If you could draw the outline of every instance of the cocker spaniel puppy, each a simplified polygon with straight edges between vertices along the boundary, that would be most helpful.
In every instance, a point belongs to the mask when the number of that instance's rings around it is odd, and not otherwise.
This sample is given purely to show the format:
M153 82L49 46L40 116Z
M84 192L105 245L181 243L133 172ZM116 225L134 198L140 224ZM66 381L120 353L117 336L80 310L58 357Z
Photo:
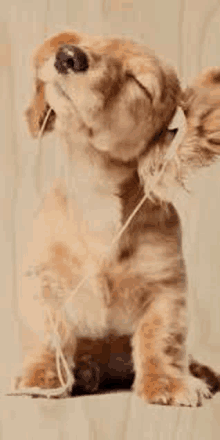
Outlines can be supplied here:
M43 124L43 134L54 129L62 141L68 155L72 177L72 185L69 189L65 182L57 181L45 199L43 208L34 222L33 242L29 243L30 254L34 252L38 276L42 286L39 300L45 312L44 327L45 337L41 347L26 358L22 377L17 383L17 389L32 387L47 389L60 387L60 374L65 384L68 378L65 362L70 371L74 370L77 341L81 338L99 339L113 334L119 337L128 336L132 341L132 354L135 376L133 388L138 396L152 403L195 406L205 397L210 397L209 388L200 380L189 375L186 351L186 313L187 291L185 267L181 246L181 228L179 215L166 194L166 188L171 185L180 186L190 168L206 165L220 152L220 105L220 69L200 77L196 85L183 94L175 71L160 61L149 48L124 39L96 37L74 32L64 32L47 39L36 51L34 57L35 82L33 99L26 113L30 131L34 137L38 136ZM183 106L187 120L187 130L183 141L158 182L152 187L152 180L156 171L161 169L166 153L175 133L167 129L179 105ZM116 235L142 199L148 192L149 196L115 242ZM56 358L57 346L54 337L54 327L60 339L60 346L65 360L58 371ZM66 392L71 394L72 382Z

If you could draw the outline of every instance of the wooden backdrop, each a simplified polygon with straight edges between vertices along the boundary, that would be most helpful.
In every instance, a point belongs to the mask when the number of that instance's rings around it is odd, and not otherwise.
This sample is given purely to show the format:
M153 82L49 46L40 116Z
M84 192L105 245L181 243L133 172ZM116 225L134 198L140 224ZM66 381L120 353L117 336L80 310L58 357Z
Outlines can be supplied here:
M51 34L60 30L71 28L95 34L120 34L132 36L154 48L157 53L176 66L184 85L204 67L220 65L220 2L215 0L80 0L13 0L6 0L1 6L0 41L0 93L1 155L0 159L1 223L0 233L1 275L1 293L0 326L1 330L0 387L2 393L9 388L11 376L16 373L23 357L22 346L27 347L31 337L29 326L21 312L22 295L20 275L25 242L31 230L33 214L39 205L41 197L36 190L38 144L29 137L23 117L23 112L28 102L31 91L30 58L33 48ZM2 397L0 401L0 438L5 440L16 437L24 439L124 439L197 439L220 438L220 399L218 395L203 408L194 409L147 406L129 392L95 397L88 397L59 401L34 400L22 398ZM218 367L220 372L220 323L219 319L220 305L219 285L220 279L220 162L191 184L192 193L185 207L185 249L188 267L190 290L190 330L189 337L190 349L198 358ZM61 174L63 157L52 135L43 142L42 166L40 171L42 194L51 183L53 176Z

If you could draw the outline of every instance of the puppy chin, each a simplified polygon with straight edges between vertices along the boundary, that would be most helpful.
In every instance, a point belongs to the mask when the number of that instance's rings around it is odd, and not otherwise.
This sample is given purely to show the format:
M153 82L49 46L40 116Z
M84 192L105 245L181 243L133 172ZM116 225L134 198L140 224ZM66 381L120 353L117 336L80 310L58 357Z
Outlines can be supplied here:
M93 146L99 151L103 153L107 153L108 157L114 160L126 163L126 162L130 162L136 160L141 150L141 148L137 150L133 148L126 145L122 146L120 145L116 145L115 144L113 148L106 147L107 143L105 144L103 139L103 143L94 144Z

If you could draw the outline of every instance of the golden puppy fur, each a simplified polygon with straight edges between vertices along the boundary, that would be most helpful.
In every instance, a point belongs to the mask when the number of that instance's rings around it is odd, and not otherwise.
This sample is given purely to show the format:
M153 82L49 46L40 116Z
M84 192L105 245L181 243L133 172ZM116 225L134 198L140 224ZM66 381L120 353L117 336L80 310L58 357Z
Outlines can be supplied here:
M74 356L78 338L102 338L109 334L132 336L133 357L135 372L134 391L148 402L178 405L197 405L200 398L209 396L209 391L200 380L189 376L186 352L186 299L187 289L184 263L181 247L181 226L178 214L161 189L181 181L190 167L209 164L219 151L220 135L218 127L220 112L219 71L209 72L198 79L196 85L182 94L176 72L162 62L145 46L123 39L97 37L66 31L49 39L36 50L34 57L35 82L33 99L27 111L28 124L33 137L38 135L48 109L52 109L44 131L56 130L67 152L72 172L71 198L65 182L56 181L35 223L32 246L42 286L41 300L50 310L57 323L63 351L71 369L74 364ZM173 135L167 129L180 103L184 108L188 125L184 141L179 147L178 160L181 164L180 172L175 158L155 190L154 198L146 200L116 245L111 249L111 244L117 231L125 222L143 196L156 169L160 168ZM45 318L45 339L40 349L26 359L23 374L18 387L38 387L47 388L59 386L55 360L55 349L50 326ZM74 296L70 293L87 274L91 275Z

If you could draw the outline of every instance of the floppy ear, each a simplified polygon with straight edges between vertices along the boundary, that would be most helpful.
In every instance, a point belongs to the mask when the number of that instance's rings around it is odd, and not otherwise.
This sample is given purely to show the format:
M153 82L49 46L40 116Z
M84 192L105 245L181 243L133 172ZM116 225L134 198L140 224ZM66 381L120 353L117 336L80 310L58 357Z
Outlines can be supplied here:
M152 55L145 55L141 57L134 57L128 61L128 69L131 75L133 76L143 89L145 89L151 100L154 117L155 127L157 131L162 129L167 128L173 117L177 108L181 94L181 89L177 75L173 69L161 63Z
M182 92L180 104L184 113L182 138L177 139L178 141L173 149L173 155L164 170L162 177L154 184L155 180L151 177L158 174L163 163L170 140L170 132L160 143L150 150L149 154L143 158L139 165L139 174L143 181L146 192L153 188L153 193L162 200L174 201L175 189L177 190L177 198L180 187L184 188L184 184L188 177L193 177L197 170L203 167L207 167L220 157L220 68L212 68L202 73L197 77L192 85Z
M28 124L29 130L33 137L37 137L40 131L48 112L50 108L48 104L45 99L45 95L44 84L42 81L37 78L34 85L34 96L28 108L25 113ZM49 115L43 131L42 135L48 132L53 130L56 116L54 111L52 109Z

